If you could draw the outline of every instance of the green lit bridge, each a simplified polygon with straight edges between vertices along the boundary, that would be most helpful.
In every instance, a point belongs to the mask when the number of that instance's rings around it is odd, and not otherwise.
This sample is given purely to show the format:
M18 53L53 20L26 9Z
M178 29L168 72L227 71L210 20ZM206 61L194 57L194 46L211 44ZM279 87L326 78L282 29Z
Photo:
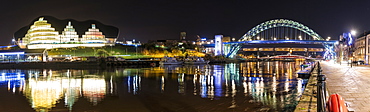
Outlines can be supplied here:
M254 27L246 33L236 42L229 42L223 43L223 55L229 58L234 58L237 54L245 52L251 52L256 55L266 55L270 56L273 55L277 55L287 53L295 53L299 55L307 56L314 55L309 53L311 52L316 55L320 55L324 58L329 59L335 58L336 54L334 51L334 45L337 41L332 41L326 40L314 31L308 27L302 24L295 21L284 19L277 19L264 22Z

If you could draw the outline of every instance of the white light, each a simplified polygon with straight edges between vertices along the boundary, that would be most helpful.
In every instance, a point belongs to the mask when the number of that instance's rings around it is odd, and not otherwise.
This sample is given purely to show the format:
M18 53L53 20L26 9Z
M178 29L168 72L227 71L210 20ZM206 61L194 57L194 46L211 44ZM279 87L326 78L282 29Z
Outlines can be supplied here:
M357 32L355 30L351 30L351 32L349 32L353 35L356 35Z

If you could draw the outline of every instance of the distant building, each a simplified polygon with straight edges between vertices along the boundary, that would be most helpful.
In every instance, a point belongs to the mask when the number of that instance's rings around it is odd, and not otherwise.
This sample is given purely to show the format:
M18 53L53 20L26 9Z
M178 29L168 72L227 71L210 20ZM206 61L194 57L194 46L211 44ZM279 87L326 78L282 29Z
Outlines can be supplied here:
M355 41L355 46L353 55L354 57L354 61L364 61L365 64L369 64L369 60L370 56L369 57L370 51L369 53L370 49L369 51L370 47L369 45L370 35L370 31L369 31L367 32L366 32L358 37L357 38Z
M180 40L185 40L186 38L186 32L180 32Z
M227 36L222 38L222 42L230 42L231 41L231 37Z
M45 49L60 48L77 47L81 46L88 47L94 47L111 46L115 44L116 40L116 38L106 38L106 36L97 28L95 24L91 24L91 28L87 29L87 31L83 34L80 37L70 21L68 23L64 29L61 33L61 35L55 28L54 29L50 23L42 17L41 17L36 21L35 21L33 25L32 24L23 38L18 38L17 42L20 47L20 48L27 49Z

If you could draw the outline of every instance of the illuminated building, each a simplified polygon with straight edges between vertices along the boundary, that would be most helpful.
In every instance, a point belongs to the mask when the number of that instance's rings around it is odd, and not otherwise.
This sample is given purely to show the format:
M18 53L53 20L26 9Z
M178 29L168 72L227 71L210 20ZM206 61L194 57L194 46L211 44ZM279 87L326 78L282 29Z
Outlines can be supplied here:
M117 40L118 32L118 28L113 27L104 25L96 21L79 22L77 21L73 22L76 26L72 26L72 21L74 20L69 20L67 25L63 25L65 28L60 28L61 24L66 24L67 22L59 20L56 20L50 17L54 23L50 23L43 17L41 17L32 24L29 28L25 35L23 32L23 37L21 37L22 33L22 29L16 32L15 35L18 45L23 49L45 49L62 48L77 47L81 46L88 47L94 47L113 46ZM104 29L105 29L110 36L108 37L99 29L95 23L98 23ZM90 28L86 28L86 24L92 25ZM59 31L62 31L60 35Z
M84 43L104 43L106 42L105 37L102 33L103 32L98 31L100 30L96 28L95 24L92 24L92 28L88 29L88 31L84 33L86 34L82 36L81 42Z
M355 61L364 61L364 64L369 64L370 50L368 49L370 49L369 45L370 35L370 31L366 32L363 33L365 34L362 34L356 38L354 51L353 55L354 54ZM337 45L342 47L339 48L343 48L342 49L338 51L345 51L343 45L339 44L341 45ZM339 53L342 54L344 53ZM343 42L342 40L341 42Z
M185 40L186 38L186 32L180 32L180 40Z
M43 19L45 18L41 17L38 21L35 21L33 25L32 24L30 28L27 32L27 33L23 39L22 43L23 43L22 45L42 44L46 44L59 43L60 41L60 39L57 30L56 32L54 27L53 29L51 26L52 25L46 22L48 21ZM22 47L21 45L20 47Z
M70 20L68 23L68 24L64 30L61 35L61 43L66 43L70 42L74 43L75 42L79 42L79 35L78 37L77 33L71 24Z
M217 56L218 55L222 55L223 54L222 47L223 47L222 42L223 35L215 35L215 53L214 51L215 54L213 55Z

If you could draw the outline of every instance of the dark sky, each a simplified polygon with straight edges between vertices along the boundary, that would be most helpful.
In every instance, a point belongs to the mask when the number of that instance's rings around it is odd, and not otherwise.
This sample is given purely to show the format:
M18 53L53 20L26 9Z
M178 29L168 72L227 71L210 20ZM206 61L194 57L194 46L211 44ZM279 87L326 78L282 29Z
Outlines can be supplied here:
M215 34L221 34L232 37L239 38L250 29L259 24L266 21L279 18L290 19L301 23L311 28L323 37L331 37L335 39L344 32L352 30L356 30L361 33L370 29L370 0L223 0L212 0L208 1L200 0L57 0L8 0L0 2L0 10L1 14L0 19L0 44L3 45L9 44L15 32L21 28L32 23L34 19L40 16L47 15L55 17L59 19L72 19L80 21L93 20L97 20L104 24L114 26L120 28L119 40L130 40L135 39L144 42L149 40L164 39L179 39L181 31L186 31L188 39L195 40L196 34L202 37L213 38Z

